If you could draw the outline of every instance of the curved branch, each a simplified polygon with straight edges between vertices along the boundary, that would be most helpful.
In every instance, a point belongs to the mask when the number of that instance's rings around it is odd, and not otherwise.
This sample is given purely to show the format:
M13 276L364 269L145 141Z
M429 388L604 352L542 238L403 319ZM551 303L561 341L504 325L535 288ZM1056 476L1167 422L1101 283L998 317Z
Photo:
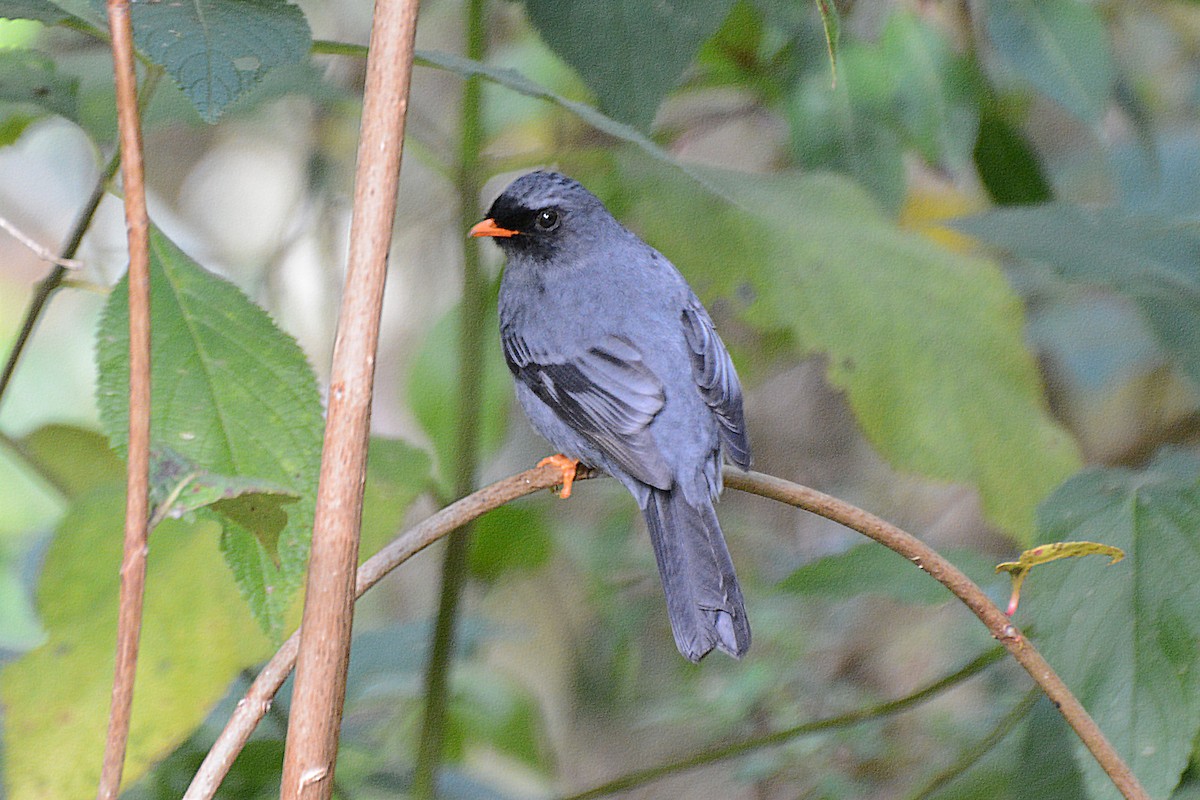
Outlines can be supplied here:
M970 609L1028 673L1057 708L1122 794L1128 800L1149 800L1148 794L1084 708L1049 664L1004 613L964 574L932 548L905 531L857 507L824 493L768 475L730 470L725 477L725 486L788 504L837 522L874 540L903 556L944 585Z
M996 605L966 576L926 544L898 528L869 513L824 493L761 473L728 470L725 477L725 486L797 507L849 527L903 555L953 592L985 625L1023 667L1060 711L1127 800L1149 800L1148 795L1088 714L1045 660ZM558 483L560 472L549 466L529 470L492 484L444 508L388 544L359 568L355 595L360 596L392 570L442 536L494 508ZM294 633L260 672L205 759L184 796L184 800L210 800L294 664L299 633ZM576 480L593 477L595 473L580 470Z

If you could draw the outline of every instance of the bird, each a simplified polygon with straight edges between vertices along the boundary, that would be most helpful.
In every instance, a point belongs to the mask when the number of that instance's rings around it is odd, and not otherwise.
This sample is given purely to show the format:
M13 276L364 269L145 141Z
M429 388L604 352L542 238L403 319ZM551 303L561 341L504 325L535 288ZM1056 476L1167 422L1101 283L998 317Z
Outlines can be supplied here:
M568 498L578 463L604 471L624 485L639 505L646 522L661 579L674 638L680 653L695 664L715 648L740 660L752 641L743 596L713 504L722 492L723 453L735 466L748 471L751 461L740 382L728 352L704 306L673 263L619 222L597 197L576 180L553 171L536 171L519 176L493 202L484 219L469 230L470 237L492 237L506 258L498 296L498 317L504 357L514 379L516 395L533 428L561 452L544 460L562 471L560 497Z

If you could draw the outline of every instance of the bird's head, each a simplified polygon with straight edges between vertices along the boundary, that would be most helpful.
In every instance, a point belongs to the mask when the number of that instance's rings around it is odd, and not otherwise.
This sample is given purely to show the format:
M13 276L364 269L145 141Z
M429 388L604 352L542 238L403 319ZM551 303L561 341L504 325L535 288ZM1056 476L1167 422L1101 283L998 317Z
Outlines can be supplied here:
M492 237L510 258L524 256L543 263L556 259L569 259L577 253L586 252L588 247L609 225L618 225L599 200L578 182L558 173L539 171L527 174L515 180L492 204L485 219L472 227L469 233L474 237Z

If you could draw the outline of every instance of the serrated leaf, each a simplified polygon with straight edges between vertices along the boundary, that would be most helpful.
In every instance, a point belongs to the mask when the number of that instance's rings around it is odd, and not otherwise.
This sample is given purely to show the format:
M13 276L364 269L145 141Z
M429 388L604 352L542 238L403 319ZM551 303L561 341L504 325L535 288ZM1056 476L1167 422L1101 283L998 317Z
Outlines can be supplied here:
M160 517L179 516L209 506L222 515L236 520L255 531L257 537L274 545L288 517L279 505L297 500L296 494L285 487L261 479L214 474L169 448L152 450L150 466L150 497L153 514Z
M459 336L461 306L456 306L434 325L412 365L408 382L408 400L415 416L432 443L436 457L436 474L443 490L448 492L453 487L459 390ZM512 379L506 368L500 346L495 302L489 304L488 319L485 323L485 349L483 361L481 436L482 453L486 455L494 451L502 441L507 428L508 409L512 394Z
M1130 298L1139 308L1162 348L1195 380L1200 380L1200 228L1192 222L1133 215L1118 209L1087 209L1063 203L1004 209L954 221L953 226L1024 261L1045 265L1067 281L1104 287Z
M733 5L733 0L660 0L651 4L636 0L593 0L573 3L554 0L525 0L527 16L542 38L557 55L572 66L596 96L602 111L640 130L649 130L660 102L678 82L703 42L717 30Z
M913 564L886 548L874 543L866 543L852 547L844 552L826 556L795 570L778 584L779 589L806 596L815 596L827 599L847 599L865 594L883 595L902 602L917 604L932 604L954 599L947 589ZM986 586L996 583L990 563L980 554L962 550L942 554L979 585Z
M276 486L300 498L287 507L288 522L279 533L277 557L267 551L241 523L222 540L232 569L264 629L277 637L305 570L313 515L323 427L320 402L313 374L300 348L236 287L202 269L155 228L151 233L152 383L152 448L174 450L211 474L245 478L253 484ZM102 317L97 347L98 375L97 400L101 421L115 448L123 453L127 439L128 331L127 286L124 280L113 290Z
M649 240L677 264L701 292L751 298L744 316L761 328L790 330L802 354L824 354L831 383L843 390L867 438L896 468L977 487L986 517L1023 543L1032 540L1035 505L1077 468L1079 458L1073 441L1049 416L1035 361L1025 346L1021 304L994 263L941 249L925 238L899 230L860 189L843 179L827 175L777 177L711 174L739 206L683 189L668 174L651 172L641 162L633 173L643 181L639 205L632 213Z
M310 31L301 9L283 0L188 0L184 2L161 2L137 3L132 6L132 21L136 46L151 61L162 66L186 95L204 120L211 123L218 119L226 107L248 91L272 69L281 65L298 63L307 58L312 43ZM104 0L92 0L93 6L103 12Z
M1111 570L1099 559L1073 559L1039 569L1038 580L1027 587L1020 617L1027 628L1032 623L1036 643L1091 714L1152 797L1167 797L1184 769L1200 725L1200 655L1195 644L1200 638L1200 585L1194 578L1200 571L1200 460L1189 454L1167 452L1143 470L1090 469L1069 480L1045 502L1039 512L1040 539L1046 542L1086 537L1124 550L1127 566ZM1079 743L1075 748L1093 800L1119 797L1119 793Z
M38 606L50 634L47 643L5 666L0 676L0 691L5 713L5 790L9 800L70 800L95 796L111 694L122 540L124 487L119 484L90 492L77 501L62 522L46 556L38 593ZM214 525L168 521L155 531L148 554L145 608L125 779L130 784L189 735L239 672L269 655L270 647L239 598L218 554Z
M1028 82L1068 111L1087 122L1098 122L1111 98L1115 74L1106 31L1094 7L1079 0L996 0L987 4L987 27L989 36L998 53Z
M77 114L78 78L59 73L53 60L43 54L34 51L15 49L0 49L0 101L36 107L75 121Z

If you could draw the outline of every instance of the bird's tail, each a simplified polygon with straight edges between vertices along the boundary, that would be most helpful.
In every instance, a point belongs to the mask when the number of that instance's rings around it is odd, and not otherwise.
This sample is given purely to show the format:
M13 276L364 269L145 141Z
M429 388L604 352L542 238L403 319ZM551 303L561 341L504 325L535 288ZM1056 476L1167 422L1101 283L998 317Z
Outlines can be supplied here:
M679 489L665 490L652 489L644 512L666 597L669 617L679 652L696 663L715 647L738 659L749 649L751 636L740 586L712 504L706 500L701 508L690 505Z

